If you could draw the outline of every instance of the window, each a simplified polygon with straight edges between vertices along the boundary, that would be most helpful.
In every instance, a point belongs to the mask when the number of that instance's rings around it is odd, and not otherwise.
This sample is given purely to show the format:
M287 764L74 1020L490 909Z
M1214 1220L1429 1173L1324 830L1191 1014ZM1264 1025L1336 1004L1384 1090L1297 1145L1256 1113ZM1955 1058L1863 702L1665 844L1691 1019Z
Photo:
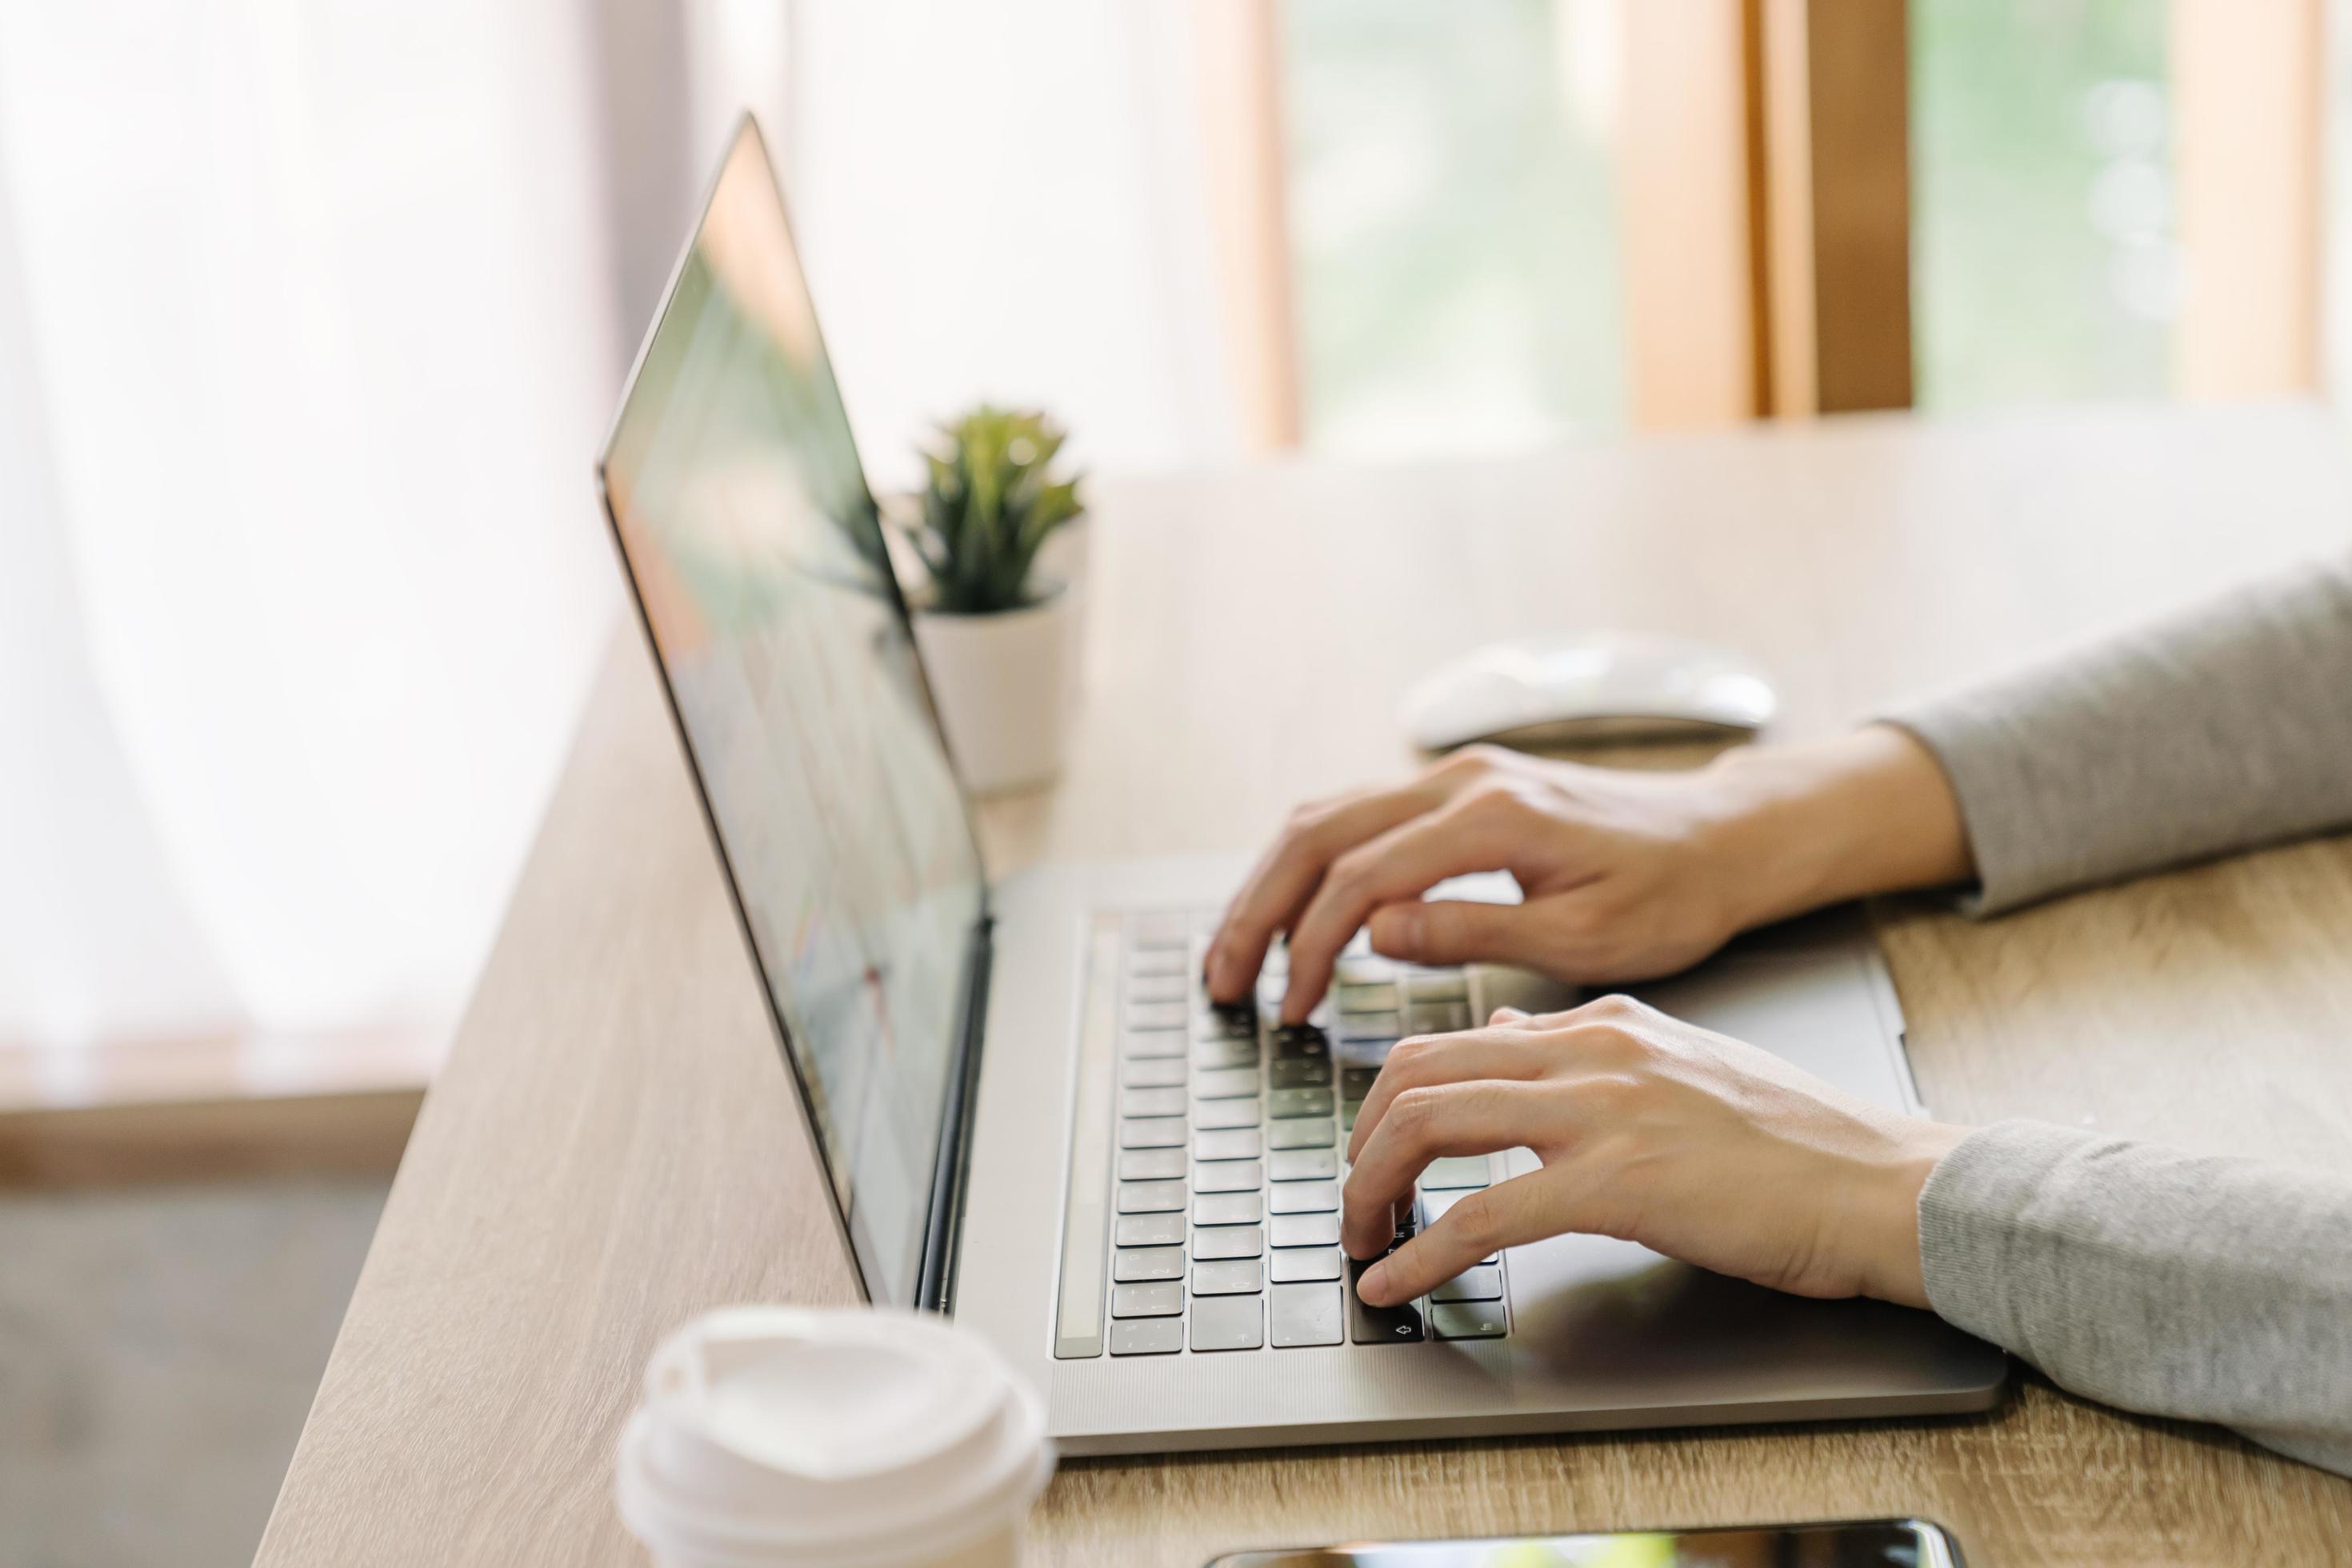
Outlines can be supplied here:
M1913 311L1918 404L1938 409L2071 399L2163 396L2171 387L2172 331L2186 282L2177 228L2168 58L2169 7L2139 0L1912 0Z
M1353 454L1396 454L1516 444L1623 419L1627 395L1614 146L1620 59L1614 0L1463 0L1438 7L1413 0L1286 0L1282 20L1288 199L1306 440L1315 447Z

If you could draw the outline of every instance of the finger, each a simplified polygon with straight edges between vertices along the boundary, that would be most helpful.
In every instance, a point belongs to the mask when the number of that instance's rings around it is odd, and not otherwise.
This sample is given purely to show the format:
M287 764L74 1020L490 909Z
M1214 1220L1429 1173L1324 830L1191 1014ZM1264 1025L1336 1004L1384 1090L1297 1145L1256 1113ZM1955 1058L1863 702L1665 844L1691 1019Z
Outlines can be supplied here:
M1362 792L1327 807L1300 812L1264 855L1231 903L1208 952L1204 977L1213 997L1221 1001L1239 1001L1254 984L1274 935L1291 922L1319 883L1331 858L1427 809L1435 798L1427 779L1402 787Z
M1413 817L1349 850L1334 862L1291 931L1289 982L1282 1007L1285 1022L1303 1020L1327 987L1338 955L1379 905L1417 897L1430 887L1454 875L1502 868L1512 847L1498 814L1479 807L1474 795Z
M1586 924L1579 889L1571 889L1515 905L1450 900L1391 902L1372 912L1370 939L1375 952L1408 962L1441 966L1482 962L1511 963L1562 977Z
M1342 1244L1351 1257L1374 1257L1392 1239L1393 1228L1381 1228L1432 1160L1446 1156L1479 1154L1530 1143L1539 1136L1532 1124L1541 1113L1540 1100L1523 1084L1493 1079L1415 1089L1397 1097L1353 1165L1343 1188Z
M1391 1047L1360 1108L1349 1142L1348 1159L1356 1163L1395 1098L1407 1090L1485 1079L1521 1080L1538 1076L1544 1065L1544 1053L1523 1030L1490 1027L1486 1029L1406 1038Z
M1567 1179L1557 1167L1548 1167L1462 1196L1433 1225L1364 1272L1358 1282L1359 1296L1369 1304L1387 1307L1416 1299L1498 1251L1578 1227Z

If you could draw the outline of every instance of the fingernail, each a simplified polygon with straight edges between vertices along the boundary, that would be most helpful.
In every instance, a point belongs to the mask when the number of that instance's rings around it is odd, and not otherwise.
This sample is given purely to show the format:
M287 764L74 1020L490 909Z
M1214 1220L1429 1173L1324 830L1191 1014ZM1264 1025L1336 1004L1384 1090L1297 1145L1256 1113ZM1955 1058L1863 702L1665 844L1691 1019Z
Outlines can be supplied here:
M1390 1267L1386 1262L1381 1262L1365 1270L1358 1281L1358 1294L1368 1305L1386 1306L1386 1288Z

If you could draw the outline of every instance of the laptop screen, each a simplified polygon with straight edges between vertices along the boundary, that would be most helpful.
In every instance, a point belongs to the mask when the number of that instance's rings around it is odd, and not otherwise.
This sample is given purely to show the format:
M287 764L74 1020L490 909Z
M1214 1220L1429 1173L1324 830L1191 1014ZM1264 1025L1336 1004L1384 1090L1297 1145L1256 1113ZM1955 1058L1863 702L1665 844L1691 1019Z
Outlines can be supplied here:
M940 737L872 501L819 333L780 195L756 129L744 121L623 401L603 462L607 504L869 1296L905 1305L915 1295L941 1117L957 1052L966 962L984 901L980 864L956 780Z

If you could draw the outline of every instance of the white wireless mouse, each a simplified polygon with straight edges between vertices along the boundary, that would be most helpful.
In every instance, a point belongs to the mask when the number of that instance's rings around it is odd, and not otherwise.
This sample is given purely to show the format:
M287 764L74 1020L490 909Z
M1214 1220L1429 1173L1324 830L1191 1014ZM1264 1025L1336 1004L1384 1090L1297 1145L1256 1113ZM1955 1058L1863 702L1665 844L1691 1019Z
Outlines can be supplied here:
M1438 668L1404 693L1400 714L1409 737L1424 750L1442 751L1475 741L1562 743L1691 738L1759 731L1777 710L1776 693L1759 666L1727 650L1667 637L1622 634L1597 634L1491 645Z

